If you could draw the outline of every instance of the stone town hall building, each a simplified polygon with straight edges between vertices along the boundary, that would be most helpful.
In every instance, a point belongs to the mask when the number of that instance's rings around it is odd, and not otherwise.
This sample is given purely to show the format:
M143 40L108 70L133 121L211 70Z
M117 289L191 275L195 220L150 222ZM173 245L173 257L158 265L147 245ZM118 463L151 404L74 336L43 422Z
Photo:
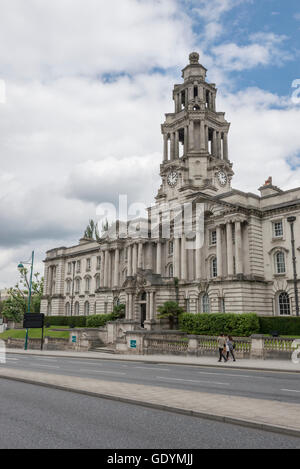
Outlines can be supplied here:
M137 321L147 328L155 327L157 307L168 300L177 300L188 312L255 312L262 315L296 315L295 284L291 238L291 216L296 216L294 223L296 260L300 263L300 188L284 191L273 185L270 177L260 189L261 196L232 189L233 165L229 158L228 145L229 124L223 112L218 112L216 106L216 86L206 81L206 70L199 62L199 54L191 53L189 64L182 70L183 83L175 85L173 90L174 112L167 114L162 129L164 148L160 172L162 183L156 196L157 224L151 237L148 220L138 219L134 230L125 237L118 221L115 225L116 234L107 234L98 242L83 238L77 246L56 248L48 251L45 261L45 290L40 312L53 315L85 315L111 312L115 303L126 303L126 319ZM170 210L170 235L163 236L165 206L192 203L191 232L196 221L196 205L203 207L204 226L200 234L204 235L203 245L196 243L193 248L186 246L193 241L193 236L185 230L182 236L176 232L178 212Z

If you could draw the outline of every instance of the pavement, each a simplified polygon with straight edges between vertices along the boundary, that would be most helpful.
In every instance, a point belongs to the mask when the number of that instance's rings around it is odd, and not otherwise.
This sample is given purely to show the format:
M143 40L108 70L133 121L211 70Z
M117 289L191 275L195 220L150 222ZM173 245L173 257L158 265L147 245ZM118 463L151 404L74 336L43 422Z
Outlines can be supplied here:
M230 389L227 394L221 394L162 386L156 386L125 382L121 380L116 385L116 380L108 380L104 377L97 379L86 376L69 376L65 374L54 374L53 370L45 372L5 367L0 367L0 378L4 378L34 384L45 386L95 397L108 399L197 417L215 420L225 423L237 424L262 430L272 431L300 437L300 389L294 387L295 396L299 395L299 401L289 402L230 395ZM192 365L226 368L249 369L255 365L255 370L263 370L274 371L278 368L282 371L291 373L299 372L296 364L284 362L242 360L238 362L222 364L216 363L216 359L208 357L144 356L109 355L104 353L93 352L83 353L63 352L15 351L9 349L9 354L28 356L33 355L42 357L95 358L104 360L131 361L146 363Z
M171 355L147 355L125 354L117 354L100 352L96 352L50 351L28 350L26 351L19 349L8 348L6 352L11 354L32 355L48 357L88 358L89 359L114 360L121 361L119 360L149 363L157 363L185 365L204 366L223 368L274 371L300 373L300 364L293 363L292 360L270 360L240 359L235 362L231 361L218 363L218 357L206 357L208 356L196 357L190 356L190 357Z

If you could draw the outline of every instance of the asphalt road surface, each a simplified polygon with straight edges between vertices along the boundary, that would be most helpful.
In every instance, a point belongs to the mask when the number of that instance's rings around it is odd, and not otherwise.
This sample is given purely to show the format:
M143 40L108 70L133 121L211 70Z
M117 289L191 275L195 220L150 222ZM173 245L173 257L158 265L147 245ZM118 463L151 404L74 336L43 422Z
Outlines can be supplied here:
M300 438L291 437L268 432L171 413L69 392L42 387L35 385L0 379L0 449L39 448L64 448L135 449L159 449L250 448L285 449L300 448Z
M18 355L7 353L7 363L1 367L52 373L111 381L131 383L197 391L204 392L263 399L295 403L300 403L300 374L295 373L240 370L189 366L185 365L153 364L110 360L31 356Z

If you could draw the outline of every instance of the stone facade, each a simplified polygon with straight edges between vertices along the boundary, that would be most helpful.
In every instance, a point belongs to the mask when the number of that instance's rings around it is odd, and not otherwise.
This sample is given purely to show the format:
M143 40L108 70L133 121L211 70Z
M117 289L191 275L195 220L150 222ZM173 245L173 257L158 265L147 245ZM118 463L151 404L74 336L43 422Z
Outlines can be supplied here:
M273 185L271 177L260 188L260 196L231 188L233 165L229 158L228 143L229 124L225 119L225 114L216 110L216 86L206 82L206 70L199 62L198 53L191 53L189 65L183 69L183 83L173 87L174 113L168 114L162 127L163 141L163 156L160 171L162 182L157 194L154 208L149 209L149 219L139 219L129 224L118 222L97 242L82 238L78 246L58 248L48 251L45 263L45 295L42 301L41 312L55 315L82 315L110 313L115 303L126 303L126 320L135 321L150 330L161 324L156 317L157 307L168 300L176 300L188 312L255 312L261 315L296 315L295 290L289 216L297 217L294 223L296 262L299 266L300 254L300 188L284 191ZM184 215L177 210L185 204L192 206L189 221L191 234L185 229L183 234L175 232L179 217ZM195 230L199 217L198 206L202 209L203 226L200 231ZM124 229L130 232L124 237ZM152 219L155 211L156 223Z

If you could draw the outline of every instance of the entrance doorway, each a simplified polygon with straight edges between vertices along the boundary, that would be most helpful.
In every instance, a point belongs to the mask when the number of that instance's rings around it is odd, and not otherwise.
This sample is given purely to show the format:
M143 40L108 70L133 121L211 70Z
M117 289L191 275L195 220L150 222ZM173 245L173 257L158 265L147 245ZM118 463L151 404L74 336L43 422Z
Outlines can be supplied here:
M147 309L147 297L146 292L143 292L140 297L140 323L142 328L144 328L144 323L146 319Z

